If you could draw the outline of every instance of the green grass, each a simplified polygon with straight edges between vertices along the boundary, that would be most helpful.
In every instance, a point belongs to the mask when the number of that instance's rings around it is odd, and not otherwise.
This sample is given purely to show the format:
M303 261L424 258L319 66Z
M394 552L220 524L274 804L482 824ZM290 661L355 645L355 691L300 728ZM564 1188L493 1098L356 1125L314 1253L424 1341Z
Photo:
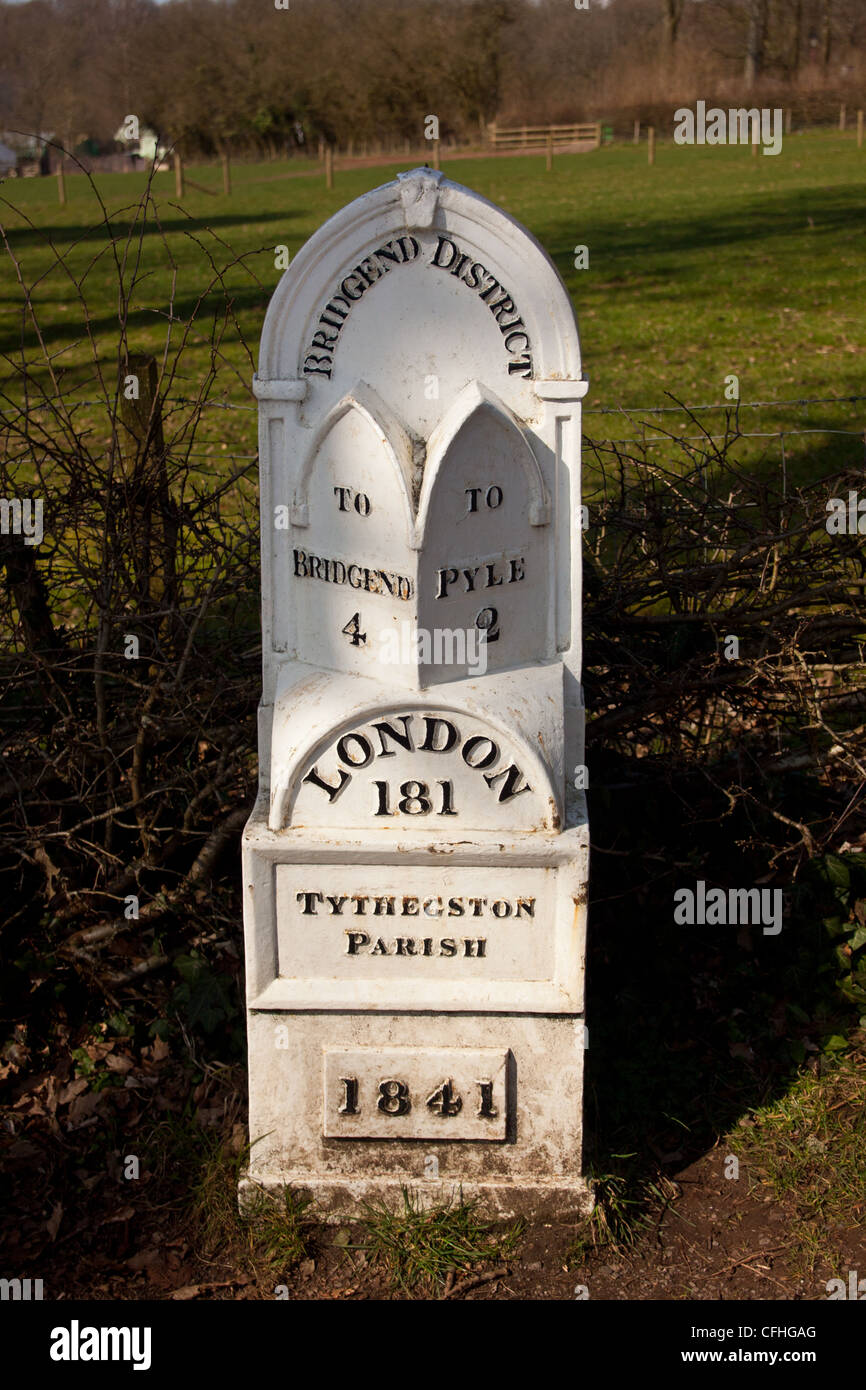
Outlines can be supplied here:
M585 370L591 381L587 409L669 405L668 393L691 404L722 401L725 376L738 374L742 402L858 394L863 391L866 333L866 154L849 134L814 132L787 137L780 156L753 159L747 147L682 147L660 143L654 168L648 168L645 148L621 144L583 155L558 156L549 175L542 157L445 161L444 173L494 200L530 228L552 256L567 284L579 314ZM247 269L236 267L226 274L240 324L255 353L268 298L277 282L273 246L284 242L293 255L329 214L407 165L338 171L331 192L317 170L297 163L235 164L231 198L188 190L181 208L175 205L173 174L157 174L154 186L159 215L178 274L178 308L186 314L211 275L201 246L208 246L220 265L243 253ZM91 231L98 212L84 176L67 175L68 204L58 206L55 179L7 181L0 193L28 215L36 230L1 204L0 213L28 281L41 277L35 300L58 364L73 373L89 360L72 284L53 263L46 236L59 248L75 244L66 259L80 276L101 246L104 233ZM132 319L132 349L159 350L164 338L171 265L158 236L147 235L143 247L147 297ZM863 407L841 404L740 412L741 429L858 429ZM862 458L859 440L821 433L789 442L789 463L814 475ZM97 335L109 356L117 335L114 270L105 254L94 262L84 281ZM0 273L0 345L9 352L21 341L21 295L7 262ZM253 448L255 416L215 411L210 444ZM112 212L135 202L144 187L144 175L104 175L96 183ZM640 432L629 418L588 413L585 431L596 437L629 437ZM251 365L236 345L225 352L236 375L223 383L229 398L242 403ZM207 361L204 323L186 366L191 386ZM197 182L221 190L219 168L204 166L187 171ZM590 269L575 271L573 247L589 245ZM666 427L684 426L681 415L662 417ZM703 416L708 426L724 417Z
M866 1227L864 1176L866 1172L866 1081L862 1046L837 1060L823 1062L818 1073L802 1074L786 1095L754 1110L726 1140L739 1158L743 1175L755 1186L767 1190L790 1214L788 1229L792 1250L802 1273L812 1274L819 1261L834 1264L838 1258L838 1245L843 1238L850 1243L853 1231Z
M497 1231L492 1224L480 1219L475 1202L445 1203L426 1207L407 1189L402 1189L403 1207L395 1211L385 1205L368 1204L365 1209L363 1248L369 1260L384 1267L394 1288L407 1293L422 1290L429 1294L441 1290L450 1272L460 1278L472 1274L480 1264L493 1261L500 1262L512 1256L522 1234L522 1223L518 1222Z

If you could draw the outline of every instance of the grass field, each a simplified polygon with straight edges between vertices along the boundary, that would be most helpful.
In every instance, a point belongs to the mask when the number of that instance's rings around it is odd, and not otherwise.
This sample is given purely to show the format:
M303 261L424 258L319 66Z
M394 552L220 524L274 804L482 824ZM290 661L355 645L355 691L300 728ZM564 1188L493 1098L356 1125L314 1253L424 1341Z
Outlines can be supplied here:
M691 404L722 402L726 375L739 376L741 403L866 394L866 153L850 135L815 131L787 137L779 157L752 157L749 148L657 146L656 165L648 168L645 147L618 145L582 155L558 156L549 175L542 156L445 161L443 171L501 205L527 226L548 250L564 278L578 312L585 369L591 380L585 431L594 438L631 437L642 408L671 404L666 392ZM154 193L165 242L151 229L142 242L141 268L147 270L129 326L132 348L162 351L172 259L177 266L176 314L186 316L212 274L203 246L221 267L243 254L245 269L235 265L227 274L242 332L255 355L265 307L278 277L272 248L283 242L293 254L326 218L357 195L390 179L404 164L339 171L329 192L318 169L295 162L290 167L278 163L234 165L232 196L222 196L220 169L208 165L187 170L211 195L189 187L181 207L175 202L173 174L156 175ZM117 338L117 284L97 204L84 176L69 174L66 206L59 206L54 178L5 182L0 215L27 282L39 281L33 300L55 362L87 386L89 350L82 340L83 311L71 280L55 262L48 238L79 277L93 261L84 283L93 330L109 358ZM788 440L790 466L813 476L863 462L864 403L832 403L740 410L741 430L817 430ZM0 262L0 346L5 353L20 350L22 293L8 258ZM105 175L96 180L117 231L145 187L144 175ZM211 447L254 448L254 414L212 412ZM230 371L219 382L226 399L248 405L251 365L237 344L225 344ZM191 394L207 360L205 320L201 321L184 370ZM589 246L589 270L574 269L574 246ZM665 429L686 428L682 415L660 417ZM721 411L700 415L709 430L724 420ZM623 409L635 415L591 413Z

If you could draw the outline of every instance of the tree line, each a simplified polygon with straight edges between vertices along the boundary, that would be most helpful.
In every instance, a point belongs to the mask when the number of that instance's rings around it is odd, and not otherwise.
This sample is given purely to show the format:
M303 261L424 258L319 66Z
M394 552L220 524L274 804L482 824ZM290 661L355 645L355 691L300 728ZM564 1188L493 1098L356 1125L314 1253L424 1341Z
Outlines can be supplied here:
M321 139L345 148L349 142L419 140L427 114L437 114L443 136L477 140L485 124L653 117L693 99L798 98L813 111L861 93L866 70L866 7L861 0L587 0L583 10L571 0L168 0L28 0L17 5L0 0L0 128L47 134L72 149L83 140L110 142L127 114L192 152L216 153L228 149L274 153Z

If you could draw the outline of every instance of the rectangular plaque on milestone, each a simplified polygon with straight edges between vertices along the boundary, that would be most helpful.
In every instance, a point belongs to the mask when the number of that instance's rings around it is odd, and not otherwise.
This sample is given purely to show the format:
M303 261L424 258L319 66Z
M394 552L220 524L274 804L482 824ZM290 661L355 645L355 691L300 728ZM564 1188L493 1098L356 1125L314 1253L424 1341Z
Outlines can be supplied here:
M408 1186L432 1202L463 1192L494 1215L570 1219L591 1205L581 1168L585 914L589 840L583 791L583 704L581 691L580 404L585 391L574 312L556 269L530 233L485 199L426 168L407 173L345 207L312 237L283 276L267 310L255 387L260 413L262 555L263 689L259 723L260 793L243 839L252 1158L240 1197L257 1187L305 1189L331 1216L352 1216L361 1200L394 1199Z

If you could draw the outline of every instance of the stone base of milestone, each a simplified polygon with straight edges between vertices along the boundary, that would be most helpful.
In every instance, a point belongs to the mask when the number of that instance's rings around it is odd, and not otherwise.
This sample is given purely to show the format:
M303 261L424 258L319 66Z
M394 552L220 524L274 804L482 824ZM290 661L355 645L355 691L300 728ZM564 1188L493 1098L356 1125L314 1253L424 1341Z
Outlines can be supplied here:
M402 1208L404 1190L425 1204L473 1199L490 1218L574 1222L592 1209L591 1188L581 1172L584 1029L582 1018L504 1015L425 1015L322 1013L251 1010L248 1016L250 1067L250 1160L240 1190L241 1205L249 1208L257 1191L274 1192L289 1187L312 1196L326 1220L359 1219L367 1202Z
M241 1179L238 1191L239 1207L242 1212L252 1211L260 1194L279 1195L288 1187L313 1199L316 1216L333 1223L357 1220L365 1215L365 1207L386 1205L395 1212L403 1208L404 1196L416 1206L427 1208L446 1203L475 1202L480 1215L489 1219L506 1221L518 1218L549 1223L569 1224L589 1216L595 1206L591 1184L583 1178L549 1180L447 1182L388 1177L319 1177L303 1173L274 1175L262 1174L253 1180L247 1172Z

